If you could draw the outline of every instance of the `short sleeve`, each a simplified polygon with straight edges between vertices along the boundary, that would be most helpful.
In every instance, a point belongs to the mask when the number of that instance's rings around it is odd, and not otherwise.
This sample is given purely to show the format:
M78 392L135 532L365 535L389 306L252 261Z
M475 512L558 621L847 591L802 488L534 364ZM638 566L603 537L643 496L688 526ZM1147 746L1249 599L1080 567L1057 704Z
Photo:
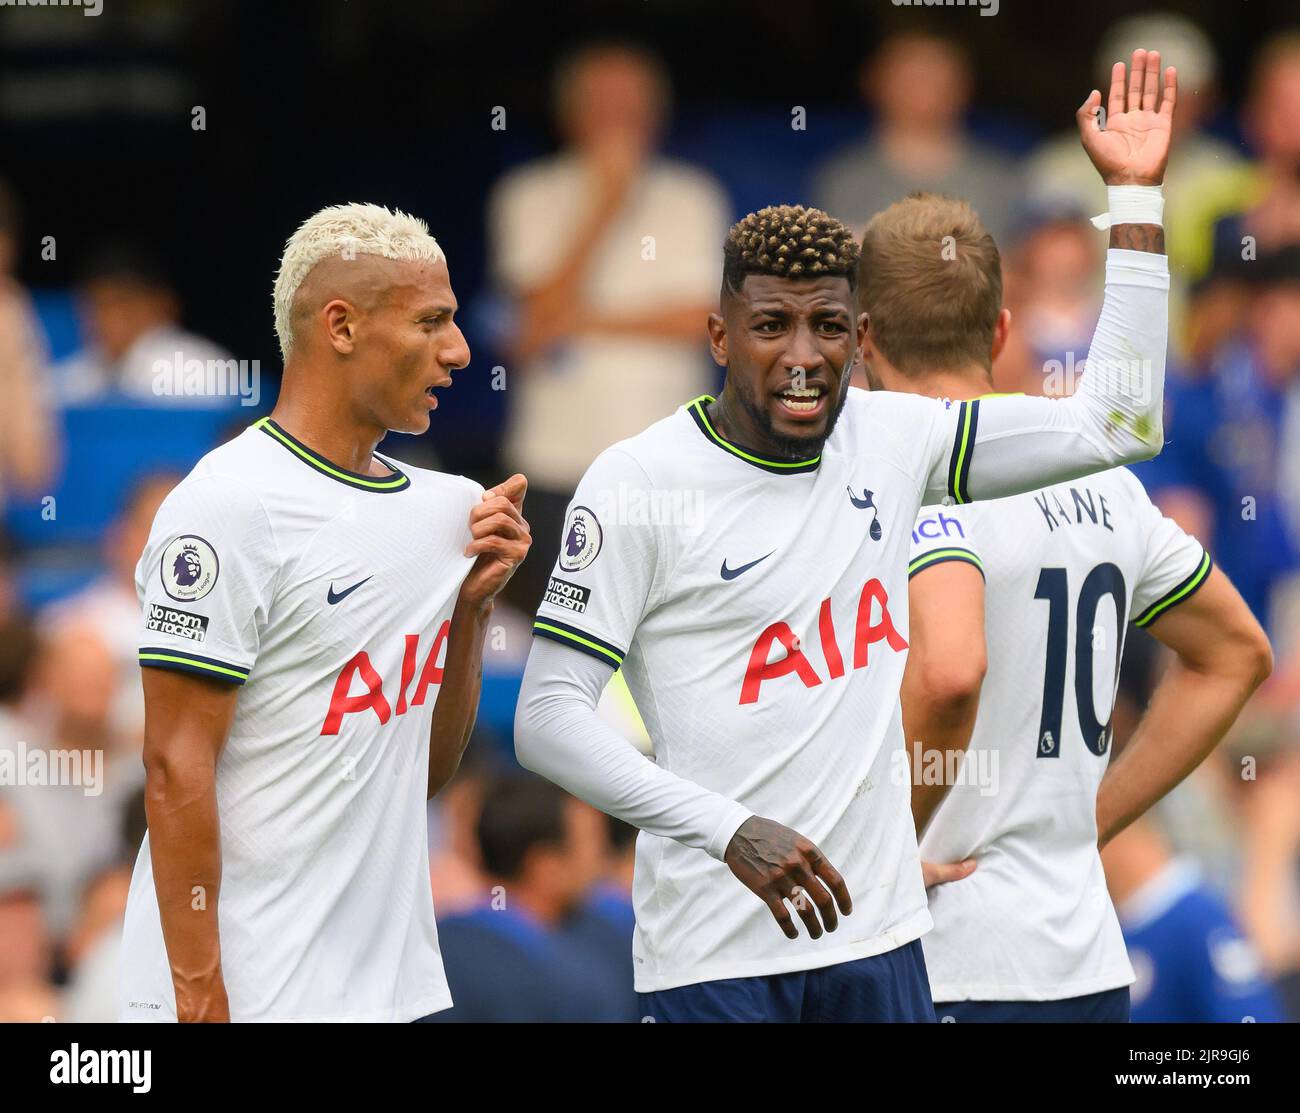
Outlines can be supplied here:
M928 568L947 562L961 562L973 565L984 577L984 569L979 542L977 517L968 508L946 507L925 507L918 516L912 533L909 563L909 579Z
M615 668L620 667L640 621L649 608L659 557L659 530L647 512L652 484L642 467L624 450L612 447L596 458L580 483L566 515L559 552L532 630L535 636L550 639L587 654Z
M1187 534L1171 519L1165 517L1151 501L1135 477L1125 471L1136 507L1142 531L1142 565L1133 595L1131 615L1133 623L1140 627L1148 626L1171 608L1191 597L1207 580L1212 569L1212 561L1208 553L1196 539Z
M272 529L259 499L234 480L209 476L184 480L163 502L136 571L137 592L143 609L142 628L138 643L140 667L170 669L238 685L245 683L254 669L280 563Z

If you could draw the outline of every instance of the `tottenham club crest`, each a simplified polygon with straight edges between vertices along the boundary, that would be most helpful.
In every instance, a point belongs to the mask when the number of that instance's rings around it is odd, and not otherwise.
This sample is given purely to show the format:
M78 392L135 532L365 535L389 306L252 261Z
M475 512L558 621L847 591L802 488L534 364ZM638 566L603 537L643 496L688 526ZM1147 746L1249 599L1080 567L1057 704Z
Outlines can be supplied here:
M563 542L559 558L560 567L566 571L573 572L586 568L595 560L600 550L602 541L602 529L594 513L586 507L574 506L566 519Z
M168 596L178 601L187 602L203 598L213 589L219 574L219 561L214 548L204 539L195 535L183 535L174 539L165 549L162 557L160 571L163 586Z

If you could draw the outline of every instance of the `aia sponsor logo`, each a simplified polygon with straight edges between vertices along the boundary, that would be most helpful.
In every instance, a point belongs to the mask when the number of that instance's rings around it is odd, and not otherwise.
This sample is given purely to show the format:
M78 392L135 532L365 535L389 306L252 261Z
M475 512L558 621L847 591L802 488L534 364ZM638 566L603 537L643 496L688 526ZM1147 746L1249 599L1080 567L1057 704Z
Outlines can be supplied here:
M823 684L822 676L789 625L782 620L763 629L750 653L739 699L741 705L757 702L764 682L795 674L808 689ZM851 667L855 670L868 667L870 646L882 641L896 653L909 647L895 626L888 608L888 596L880 581L873 578L865 584L859 597L851 654ZM822 661L828 681L845 676L846 668L834 625L830 597L820 603L818 630ZM772 659L773 649L779 643L785 654Z
M423 706L430 688L443 681L443 667L438 663L447 642L450 620L445 620L438 629L416 677L420 634L406 634L399 685L394 706L384 693L384 679L376 669L366 651L359 652L346 662L335 681L328 710L319 735L337 735L346 715L373 712L383 726L392 718L405 714L409 707ZM353 694L358 678L365 689Z

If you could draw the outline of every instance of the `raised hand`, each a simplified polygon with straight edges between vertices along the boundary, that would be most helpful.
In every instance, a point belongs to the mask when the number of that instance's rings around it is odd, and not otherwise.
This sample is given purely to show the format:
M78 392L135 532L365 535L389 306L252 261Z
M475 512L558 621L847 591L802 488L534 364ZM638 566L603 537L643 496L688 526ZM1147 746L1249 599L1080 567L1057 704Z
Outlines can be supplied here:
M789 900L799 914L812 938L817 940L825 931L834 931L838 925L836 904L842 914L848 915L853 907L844 879L813 843L795 831L772 820L752 816L739 827L725 851L725 861L736 877L765 902L786 937L796 939L799 933L785 902Z
M527 488L527 479L521 474L516 474L483 494L480 504L471 511L469 523L472 539L465 551L466 556L478 556L461 588L460 597L467 602L479 605L491 602L504 586L527 554L531 543L530 527L521 513Z
M1134 50L1127 74L1124 62L1116 62L1112 69L1104 129L1098 116L1103 96L1095 89L1076 113L1082 143L1091 160L1107 185L1158 185L1162 183L1169 153L1177 84L1176 70L1171 66L1164 71L1162 97L1159 51Z

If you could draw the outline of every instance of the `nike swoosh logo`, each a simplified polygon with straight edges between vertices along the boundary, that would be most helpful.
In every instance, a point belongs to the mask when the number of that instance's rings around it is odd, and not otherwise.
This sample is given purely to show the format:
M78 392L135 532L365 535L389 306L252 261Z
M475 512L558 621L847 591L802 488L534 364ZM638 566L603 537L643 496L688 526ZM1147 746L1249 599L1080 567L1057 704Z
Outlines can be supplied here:
M332 605L340 602L370 579L373 578L373 574L347 588L341 592L336 593L331 582L327 597L327 602Z
M733 580L745 572L775 553L775 549L764 556L739 567L733 569L729 569L725 557L721 566L721 576L723 580L728 581Z

